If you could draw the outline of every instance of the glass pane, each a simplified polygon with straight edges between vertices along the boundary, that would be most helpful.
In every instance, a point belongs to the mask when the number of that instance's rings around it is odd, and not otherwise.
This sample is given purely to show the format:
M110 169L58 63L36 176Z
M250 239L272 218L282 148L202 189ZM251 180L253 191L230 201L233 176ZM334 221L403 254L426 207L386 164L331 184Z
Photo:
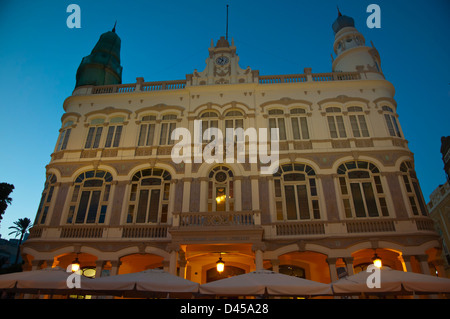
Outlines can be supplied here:
M155 126L154 124L149 124L149 126L147 138L146 145L148 146L153 145L154 136Z
M163 204L162 206L161 217L161 221L159 222L163 223L166 223L167 221L168 204Z
M310 184L310 188L311 196L317 196L317 191L315 179L311 178L309 181Z
M413 181L413 185L416 195L416 197L418 200L422 215L426 216L426 209L425 204L422 198L418 183L414 182Z
M163 200L169 200L170 185L169 183L165 183L164 185L164 189Z
M161 126L160 143L158 144L162 145L165 145L167 141L167 123L163 123Z
M51 186L49 191L48 194L46 202L48 203L51 202L52 197L54 189L54 186Z
M298 206L299 209L300 219L308 219L310 218L308 197L306 185L297 185Z
M104 128L100 127L97 127L94 141L93 146L93 148L97 148L99 147L100 137L101 139L102 129Z
M285 187L285 202L286 206L287 218L289 220L296 220L297 218L296 204L295 197L295 191L294 186L290 185L286 186Z
M215 197L216 203L216 211L225 211L226 209L226 202L227 200L226 195L226 191L225 187L217 187L216 190L216 199Z
M374 176L374 178L376 186L377 192L378 194L382 194L383 192L383 190L380 178L379 176Z
M144 186L161 185L161 179L159 178L146 178L141 180L141 185Z
M127 217L127 221L125 222L130 223L134 222L133 221L134 213L134 207L136 206L132 205L129 205Z
M79 205L75 222L78 223L84 223L84 221L86 214L88 204L90 195L90 191L83 191L81 196Z
M362 184L366 202L369 217L374 217L379 216L376 201L373 190L372 183L368 182L366 182Z
M309 139L309 132L307 123L307 119L305 117L301 117L300 120L302 136L303 139Z
M67 220L66 222L68 223L72 223L73 221L73 217L75 209L75 206L70 206L68 215Z
M300 132L298 124L298 119L296 118L291 118L292 127L293 131L293 136L295 140L301 139L300 134Z
M283 214L282 203L281 201L277 201L276 204L276 210L277 216L277 220L282 221L283 219Z
M286 140L286 134L285 127L285 123L283 118L278 118L279 137L280 140Z
M138 146L143 146L145 144L145 140L147 131L147 125L141 125L140 128L140 130L138 142Z
M345 178L344 177L340 177L339 179L341 191L342 195L347 195L348 193L346 182Z
M318 200L314 200L312 201L313 209L314 219L320 219L320 213Z
M110 189L111 185L107 184L109 185L105 185L105 190L103 198L104 203L105 202L109 200Z
M400 131L398 125L397 121L395 117L391 115L392 121L394 123L396 134L399 137L401 137Z
M361 192L360 185L359 183L351 183L350 186L352 194L354 206L355 208L356 217L366 217L366 214L363 199Z
M342 116L336 116L336 119L339 132L339 137L341 138L345 138L346 136L345 128Z
M49 207L47 205L44 209L40 223L43 224L45 223L46 218L48 211Z
M409 198L412 210L414 215L418 215L419 214L415 201L414 196L410 196Z
M351 208L349 199L343 199L345 214L347 218L351 218L352 216Z
M60 135L59 140L57 146L57 151L61 150L62 141L64 140L64 136L66 132L67 131L62 131Z
M115 128L114 126L110 126L108 129L107 138L106 137L105 147L111 147L113 137Z
M403 178L407 192L410 193L408 192L412 192L411 185L410 187L409 179L407 175L403 175L402 174Z
M352 115L349 116L352 129L354 137L360 137L360 135L359 128L357 123L356 116Z
M100 214L99 218L98 223L104 223L107 209L107 205L102 205L101 207Z
M120 142L121 135L122 129L124 127L120 126L118 126L116 127L116 131L115 133L113 147L118 147Z
M172 134L172 133L176 127L176 123L170 123L169 125L168 140L168 144L170 145L174 143L174 142L171 136Z
M275 193L275 197L281 197L281 181L277 179L275 181L274 179Z
M379 201L383 217L384 216L389 216L389 214L386 201L385 198L379 198Z
M99 203L101 191L93 191L92 194L86 223L95 223L96 221L97 214Z
M387 114L383 115L385 116L385 120L389 131L389 133L391 136L395 136L395 134L393 126L389 115Z
M131 189L130 197L130 201L134 201L136 200L137 184L132 184Z
M76 186L75 186L72 197L71 202L75 202L77 201L80 188L80 186L78 185Z
M363 137L369 137L369 134L365 119L366 118L362 115L358 115L359 122L361 131Z
M337 138L337 130L335 122L334 117L328 116L327 119L328 119L328 123L330 132L330 136L333 138Z
M85 148L91 148L94 134L95 128L96 127L90 127L88 133L87 140L86 138Z
M65 150L66 149L69 137L70 137L71 129L67 129L65 134L63 143L61 149L61 150Z
M149 194L149 190L141 190L139 196L139 200L137 213L136 222L139 223L145 223L146 214L148 201Z
M148 222L156 223L158 220L159 203L160 199L160 189L154 189L152 190L151 191L151 197L150 202L149 213Z

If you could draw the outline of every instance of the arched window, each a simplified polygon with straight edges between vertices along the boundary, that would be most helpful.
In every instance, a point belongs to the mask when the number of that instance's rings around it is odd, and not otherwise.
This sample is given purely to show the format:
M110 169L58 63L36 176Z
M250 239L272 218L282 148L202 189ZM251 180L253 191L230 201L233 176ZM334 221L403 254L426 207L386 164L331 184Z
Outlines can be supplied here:
M299 108L295 108L290 110L293 134L293 138L296 140L304 139L309 139L309 134L307 121L306 112L304 109Z
M400 168L401 174L405 187L413 215L417 215L421 214L425 216L427 215L427 211L425 205L419 186L419 182L418 181L414 170L411 161L406 161L401 164Z
M386 200L381 181L379 169L374 164L363 161L349 161L339 166L337 172L339 176L339 183L344 206L345 214L346 218L359 217L378 217L381 210L382 216L389 216Z
M274 181L275 199L277 216L277 220L299 220L320 219L320 212L317 185L316 183L315 172L309 165L295 163L293 164L287 164L280 166L279 170L274 175Z
M154 141L155 128L156 122L156 116L152 115L142 116L140 127L138 143L138 146L149 146L153 145Z
M341 109L337 107L329 107L325 110L327 114L328 112L327 119L331 138L345 138L347 137L344 123L343 116L339 114L340 112L341 114ZM334 115L333 113L338 113L338 114Z
M145 169L137 172L132 178L130 190L126 223L166 223L168 210L171 174L165 170L157 168Z
M353 135L355 138L362 137L369 137L369 133L362 107L353 106L348 108L350 122L352 129Z
M211 170L209 174L208 197L208 211L234 211L234 190L233 173L228 167L224 166L217 166Z
M269 117L269 129L268 136L271 136L271 129L274 128L278 128L279 130L279 140L286 140L286 133L285 124L284 111L280 109L273 109L268 111Z
M56 182L56 177L54 174L51 174L47 175L39 206L38 209L35 220L34 225L40 224L44 224L45 223L48 212L51 202Z
M402 137L400 131L398 123L393 110L391 107L386 106L382 106L382 110L384 114L385 120L390 136L393 136Z
M76 179L73 187L73 191L66 222L69 224L86 224L97 223L101 224L105 222L106 213L109 199L112 179L112 175L110 173L103 170L90 170L79 175Z

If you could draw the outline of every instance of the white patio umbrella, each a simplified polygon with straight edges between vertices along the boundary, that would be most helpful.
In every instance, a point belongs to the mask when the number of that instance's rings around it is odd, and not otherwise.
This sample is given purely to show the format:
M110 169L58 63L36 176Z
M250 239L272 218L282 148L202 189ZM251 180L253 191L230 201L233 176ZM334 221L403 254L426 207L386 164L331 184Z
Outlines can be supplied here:
M78 288L69 288L68 283L68 279L72 274L59 267L49 268L31 271L27 271L0 275L0 289L4 290L8 290L16 292L39 293L66 293ZM82 286L84 282L89 281L89 279L79 276L80 283Z
M140 272L103 277L92 279L82 286L82 289L98 294L106 294L130 296L159 296L186 297L198 292L199 284L171 274L160 269L151 269Z
M362 271L357 274L343 278L332 283L334 293L339 294L359 294L363 293L374 294L383 293L381 294L410 293L425 294L450 293L450 279L417 273L394 270L388 267L381 267L379 275L379 287L372 287L376 282L372 280L375 273L373 272ZM368 281L372 283L370 286L367 282L368 276L372 276Z
M256 271L200 285L200 294L227 295L235 295L239 296L250 295L259 295L288 296L304 296L327 295L332 295L331 285L317 282L296 277L290 276L267 270L258 270Z

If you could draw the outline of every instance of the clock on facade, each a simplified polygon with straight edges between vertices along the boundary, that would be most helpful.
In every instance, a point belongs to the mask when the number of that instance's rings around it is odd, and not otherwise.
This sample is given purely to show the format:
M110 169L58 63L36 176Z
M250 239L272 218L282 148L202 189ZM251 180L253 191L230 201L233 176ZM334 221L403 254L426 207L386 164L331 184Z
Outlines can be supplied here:
M216 63L219 65L224 65L228 63L229 61L230 60L226 57L224 56L220 56L222 57L218 57L216 60Z

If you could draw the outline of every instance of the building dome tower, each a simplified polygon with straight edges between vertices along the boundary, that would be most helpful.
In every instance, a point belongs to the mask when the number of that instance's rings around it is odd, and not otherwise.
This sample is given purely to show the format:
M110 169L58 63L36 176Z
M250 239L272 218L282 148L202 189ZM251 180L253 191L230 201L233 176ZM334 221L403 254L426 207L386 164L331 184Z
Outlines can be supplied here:
M380 62L379 54L376 48L366 46L364 37L355 27L354 19L345 15L342 15L338 8L338 17L335 21L332 26L335 36L334 47L334 51L337 56L333 61L332 68L332 72L354 72L358 70L369 72L368 76L375 78L383 78Z
M120 53L121 41L115 30L115 25L112 30L101 35L99 40L92 51L91 54L83 58L77 71L76 78L76 84L75 88L86 85L92 85L96 86L101 85L107 85L122 84L122 67L120 64Z

